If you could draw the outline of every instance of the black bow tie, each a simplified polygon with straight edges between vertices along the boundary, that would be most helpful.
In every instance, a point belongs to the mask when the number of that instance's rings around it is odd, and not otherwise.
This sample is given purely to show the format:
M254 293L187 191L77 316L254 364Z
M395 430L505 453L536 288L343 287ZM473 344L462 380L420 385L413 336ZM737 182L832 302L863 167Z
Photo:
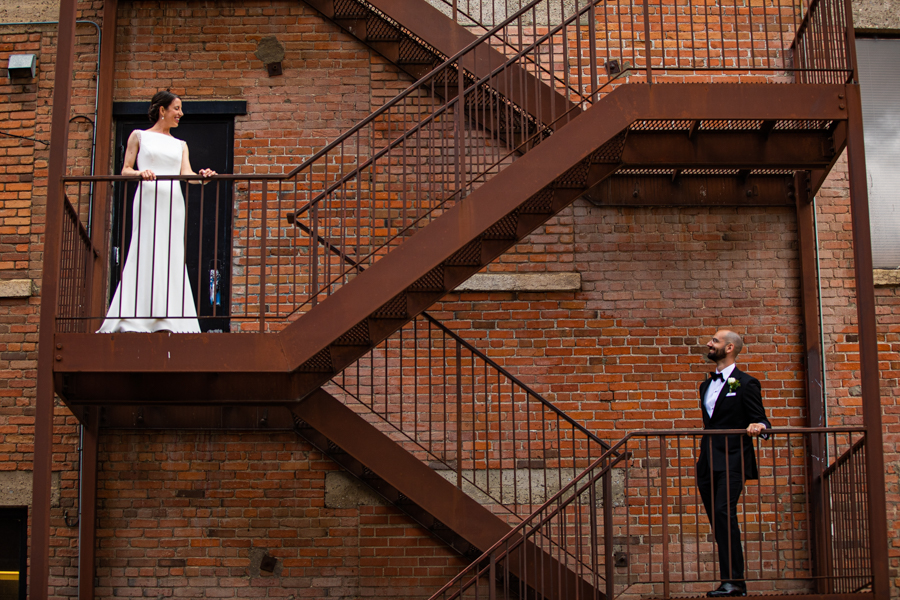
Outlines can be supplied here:
M710 377L711 381L717 380L721 381L724 381L724 377L722 373L720 373L712 372L711 374L710 372Z

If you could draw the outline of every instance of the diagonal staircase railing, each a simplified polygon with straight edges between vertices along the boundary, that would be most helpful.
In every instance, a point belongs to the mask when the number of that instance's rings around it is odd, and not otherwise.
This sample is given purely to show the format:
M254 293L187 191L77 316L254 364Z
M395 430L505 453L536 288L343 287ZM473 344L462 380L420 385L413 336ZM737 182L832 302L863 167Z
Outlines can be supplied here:
M501 516L517 522L541 505L610 447L606 443L491 358L427 314L421 314L339 374L323 388L472 497Z
M846 77L852 67L838 13L847 0L824 0L812 3L808 18L801 18L803 7L748 12L737 3L696 6L679 20L687 5L643 2L641 11L611 9L618 5L596 1L577 8L502 64L488 64L487 75L475 79L466 65L481 60L492 37L517 35L528 11L554 6L547 0L535 0L403 92L287 175L224 176L206 188L206 203L234 202L235 214L231 229L232 266L230 292L231 331L278 331L355 277L360 269L319 246L323 238L355 263L371 265L503 169L572 119L577 107L589 105L637 70L658 81L681 80L686 73L782 81L785 68L802 74L805 81L817 82ZM123 178L69 177L65 183L76 214L87 213L91 182ZM635 62L615 80L599 70L601 56L621 56L614 46L629 49ZM681 40L676 23L698 27L699 21L719 24L725 38L695 33ZM802 49L792 67L786 62L785 47L799 25L803 37L794 44ZM99 306L69 311L98 322L105 311ZM676 39L684 47L676 52L656 53L664 40ZM551 70L555 77L545 81L542 71L528 66L528 59ZM529 88L527 74L549 85ZM210 283L202 280L193 290L198 294ZM504 237L507 232L490 230L484 235ZM174 178L160 178L159 185L171 185ZM95 268L89 278L106 277ZM510 103L508 93L520 99L519 104ZM641 62L641 47L650 60ZM212 259L200 255L199 265ZM828 62L812 60L828 55ZM664 18L673 9L675 19Z
M572 584L564 576L573 572L595 590L594 597L610 600L625 593L666 598L676 594L691 596L707 591L719 578L715 546L704 542L711 533L695 484L696 454L705 435L745 435L743 431L672 430L631 432L430 598L442 599L525 596L527 591L518 575L541 570L541 578ZM866 592L872 581L872 559L860 549L867 520L863 499L867 489L865 469L860 457L866 440L863 427L775 429L768 439L755 442L760 479L747 481L739 502L739 518L743 535L746 580L751 591L764 590L770 594L815 593L818 587L847 593ZM806 451L813 437L829 447L824 478L828 483L822 496L814 496L809 489ZM810 555L813 509L825 510L830 518L824 530L828 552L822 556ZM535 560L541 550L558 558L551 571ZM573 591L556 586L555 597L575 597ZM537 593L527 597L552 597Z

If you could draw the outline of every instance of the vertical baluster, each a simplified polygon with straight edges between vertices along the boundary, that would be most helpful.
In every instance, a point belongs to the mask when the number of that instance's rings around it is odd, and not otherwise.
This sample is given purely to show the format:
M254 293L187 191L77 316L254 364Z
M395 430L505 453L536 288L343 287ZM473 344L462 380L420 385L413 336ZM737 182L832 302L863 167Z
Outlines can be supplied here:
M267 192L268 180L262 179L262 197L260 233L261 238L260 243L260 270L259 277L260 311L259 322L260 332L266 332L266 265L267 243Z
M663 581L663 594L664 598L670 598L669 551L668 510L668 481L667 458L667 439L665 435L659 437L660 457L660 504L662 524L662 559Z
M462 385L461 344L457 341L456 346L456 434L457 441L456 448L456 470L457 488L462 489L462 395Z

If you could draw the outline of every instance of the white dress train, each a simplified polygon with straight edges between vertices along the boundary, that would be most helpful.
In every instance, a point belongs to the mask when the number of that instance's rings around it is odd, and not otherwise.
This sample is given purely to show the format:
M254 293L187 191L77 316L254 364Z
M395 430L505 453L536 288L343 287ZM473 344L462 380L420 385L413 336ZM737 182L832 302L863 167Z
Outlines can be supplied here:
M119 284L99 333L172 331L178 333L199 333L200 329L194 299L186 269L184 240L185 222L185 205L179 181L141 181L135 194L133 206L133 226L129 248ZM140 170L150 169L157 175L178 175L181 171L184 142L168 135L141 130L137 164Z

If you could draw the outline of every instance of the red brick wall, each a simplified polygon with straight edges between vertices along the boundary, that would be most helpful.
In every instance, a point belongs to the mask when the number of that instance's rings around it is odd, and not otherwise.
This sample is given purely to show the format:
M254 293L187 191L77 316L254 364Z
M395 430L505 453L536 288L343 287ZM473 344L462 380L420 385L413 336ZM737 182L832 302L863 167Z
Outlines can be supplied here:
M453 295L431 313L487 351L561 407L574 412L605 438L614 440L630 430L648 427L702 427L696 389L711 366L705 358L705 344L717 328L732 327L744 336L746 347L738 363L763 382L764 401L771 417L780 425L803 426L805 395L802 370L796 224L792 209L623 209L593 206L581 200L574 205L575 250L571 257L572 268L582 274L582 292L562 294L505 293ZM503 256L509 262L528 258L528 243L518 246L519 254ZM524 263L521 270L531 271L531 264Z
M215 596L224 598L261 597L425 597L448 581L464 563L461 558L396 509L390 506L364 505L353 508L326 508L325 503L325 476L339 467L293 434L242 434L113 432L103 436L100 454L97 597L145 596L178 598ZM258 556L265 551L279 561L274 574L260 573Z
M501 271L580 271L583 291L563 294L496 293L451 295L432 312L609 441L634 428L700 426L696 389L707 369L701 346L717 327L731 326L746 335L742 366L763 381L764 400L775 425L803 425L805 416L796 237L793 211L780 209L622 209L594 207L580 201L489 268ZM325 508L323 478L337 467L293 435L108 432L101 437L98 597L151 594L174 597L218 593L275 597L328 594L335 597L419 595L440 585L459 568L460 560L391 507ZM239 172L280 173L324 145L408 83L397 69L300 3L134 3L122 4L119 16L115 100L143 100L166 86L187 99L247 99L249 115L237 119L235 157ZM831 423L859 423L858 363L845 170L839 165L819 199ZM40 279L47 148L0 138L0 275ZM30 469L38 300L0 300L0 470ZM0 58L26 48L40 52L40 85L27 92L0 80L0 130L48 139L54 34L44 29L26 34L0 34ZM63 498L52 514L52 583L55 598L74 594L77 529L66 526L62 511L76 507L77 464L75 420L59 407L55 428L56 469L63 475ZM900 530L897 463L898 328L896 288L878 290L891 533ZM73 114L93 115L93 32L86 26L77 69ZM285 76L270 79L253 53L258 38L275 34L286 45ZM250 576L250 550L262 548L279 557L283 570L278 577ZM72 127L72 170L84 172L89 129L78 119ZM900 551L891 547L891 569L897 574ZM95 19L98 6L85 7L83 15ZM180 489L204 494L178 497Z

